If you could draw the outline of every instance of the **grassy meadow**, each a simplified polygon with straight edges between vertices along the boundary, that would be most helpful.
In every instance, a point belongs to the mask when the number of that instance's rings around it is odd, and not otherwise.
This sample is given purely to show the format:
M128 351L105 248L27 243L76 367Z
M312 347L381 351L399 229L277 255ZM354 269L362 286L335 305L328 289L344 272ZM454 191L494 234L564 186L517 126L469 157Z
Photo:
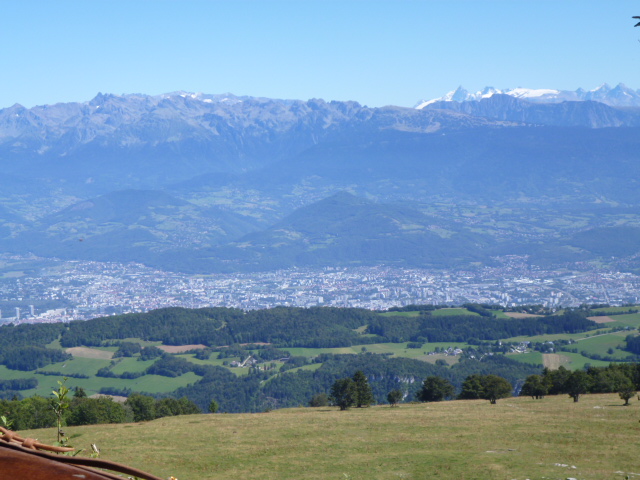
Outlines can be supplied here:
M635 400L626 408L616 394L583 395L577 404L565 395L536 400L528 398L509 398L492 405L487 401L455 401L425 404L403 404L397 409L384 405L341 412L332 407L286 409L257 414L216 414L164 418L147 423L70 427L66 429L76 447L88 449L95 442L102 450L102 458L128 464L165 478L173 475L180 480L277 479L360 480L389 479L577 479L592 480L639 478L638 446L640 403ZM53 442L56 436L53 429L20 432L45 442Z

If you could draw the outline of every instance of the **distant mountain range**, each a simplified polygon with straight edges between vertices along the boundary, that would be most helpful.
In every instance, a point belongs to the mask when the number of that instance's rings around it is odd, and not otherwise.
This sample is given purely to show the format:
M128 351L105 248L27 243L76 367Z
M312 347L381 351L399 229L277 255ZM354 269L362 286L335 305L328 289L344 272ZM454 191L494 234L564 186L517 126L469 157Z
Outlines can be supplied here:
M264 269L309 265L386 264L437 267L482 265L503 254L527 255L539 262L606 261L632 270L640 266L633 243L616 237L622 233L633 239L640 224L640 108L610 100L638 94L621 86L586 92L531 91L515 90L471 95L460 90L439 101L425 102L418 108L369 108L353 102L298 101L179 92L157 96L100 94L89 102L23 108L17 104L0 112L0 250L58 257L142 262L169 269L203 272Z
M568 91L552 89L537 89L519 88L499 90L492 87L486 87L480 91L473 93L459 87L443 96L435 99L418 102L415 108L422 109L434 103L441 102L459 102L478 101L489 98L495 95L506 95L533 103L554 103L584 101L593 101L616 107L640 107L640 90L634 90L621 83L612 88L605 83L595 89L587 91L581 88L574 91Z

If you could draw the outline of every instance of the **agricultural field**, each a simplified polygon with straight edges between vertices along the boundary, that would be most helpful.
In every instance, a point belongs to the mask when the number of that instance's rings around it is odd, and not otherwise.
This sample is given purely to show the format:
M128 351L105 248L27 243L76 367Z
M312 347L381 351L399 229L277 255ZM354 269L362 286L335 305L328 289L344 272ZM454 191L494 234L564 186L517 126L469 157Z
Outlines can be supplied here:
M400 343L387 343L360 345L350 347L334 348L286 348L293 356L303 356L311 358L323 353L334 354L357 354L367 352L377 354L390 354L394 356L408 358L418 358L423 359L429 352L434 352L436 348L447 348L452 347L467 348L468 344L461 342L441 342L427 343L423 344L422 348L407 348L408 342Z
M612 362L599 360L591 359L582 355L577 353L567 352L561 352L557 354L561 359L561 364L566 368L570 370L577 370L582 369L588 366L599 367L604 367L608 366Z
M620 348L624 347L624 339L630 333L627 331L616 332L608 333L577 340L576 348L577 347L579 351L584 351L588 353L600 353L604 351L607 351L609 355L619 360L623 360L628 356L628 352L623 352Z
M583 395L576 404L567 395L549 396L542 400L519 397L500 400L494 405L482 400L453 401L422 404L403 404L395 409L385 405L341 411L334 407L281 409L259 414L216 414L170 417L144 423L72 427L66 428L74 447L86 449L80 455L89 455L91 442L99 446L102 458L137 467L163 478L210 480L237 478L252 480L276 479L341 480L415 479L436 478L448 479L517 480L534 479L563 480L569 478L591 480L636 478L638 470L637 439L639 432L640 403L635 400L626 408L615 394ZM19 432L51 444L55 439L55 429Z
M472 312L465 308L442 308L432 312L432 315L437 317L442 316L454 316L463 315L476 316L480 316L478 313Z
M342 337L337 341L329 335L322 341L326 344L352 345L332 348L292 347L266 344L270 339L259 335L269 335L279 326L275 319L266 333L258 332L246 339L259 339L254 345L245 341L218 343L213 345L230 345L206 352L210 358L197 359L194 350L204 348L203 340L185 341L183 345L164 345L159 341L146 340L133 336L120 340L107 336L100 347L78 345L63 349L60 340L49 341L47 348L69 353L74 357L29 371L12 370L0 364L0 380L38 379L38 387L18 392L25 397L36 394L48 397L63 377L69 377L68 386L83 388L89 396L105 389L112 394L129 391L153 394L171 394L181 388L179 395L203 394L189 390L189 386L203 380L212 367L221 367L233 374L232 379L244 382L256 391L272 379L277 379L278 396L287 391L286 378L282 378L281 368L296 376L297 385L309 398L314 392L303 386L316 384L302 375L322 368L321 377L326 379L325 368L333 369L331 375L337 375L340 370L340 362L359 362L363 369L379 360L380 356L402 372L423 372L402 374L412 377L411 383L432 372L448 375L443 369L450 367L467 369L465 356L477 361L488 353L499 355L506 352L511 365L507 370L535 373L544 366L555 368L562 366L571 370L608 365L610 361L629 361L630 353L625 350L625 338L640 326L640 313L626 313L630 307L605 309L598 318L605 318L608 313L615 321L601 324L589 331L589 325L576 333L559 333L498 339L495 335L490 341L443 341L437 342L415 341L367 343L373 335L367 333L367 325L357 323L336 331ZM493 310L494 317L487 316L487 310L470 306L474 310L482 312L482 316L466 308L442 308L429 313L445 335L452 324L462 318L466 322L451 338L471 338L466 329L473 329L483 335L483 330L473 325L480 325L488 330L500 325L508 326L498 332L526 331L509 327L513 321L514 325L538 320L530 314ZM417 311L379 313L391 335L374 338L425 338L400 329L422 324L412 320L421 314ZM142 347L161 347L173 362L168 370L145 372L156 364L159 356L141 362L139 353L123 358L119 342L137 343ZM254 367L233 367L230 362L245 361L249 355L261 356L271 347L278 348L275 354ZM304 397L288 400L292 403L279 406L304 405L309 399ZM301 343L297 333L284 332L277 335L290 335L289 344ZM315 333L304 333L307 344L315 344ZM447 354L444 350L457 348L463 351L462 355ZM537 350L521 348L526 341L536 345ZM293 365L287 365L280 359L289 356L301 358L292 358ZM222 381L226 372L218 371L217 383ZM367 313L363 318L375 323L376 318ZM333 358L341 355L353 356L352 360ZM255 403L249 407L259 411L262 407ZM298 328L307 324L300 322L290 324ZM387 392L378 391L379 402ZM517 376L510 381L521 381L525 376ZM309 325L323 320L318 316ZM414 395L416 388L410 388L408 394ZM189 315L188 311L180 311L180 315ZM287 317L276 311L285 322ZM519 353L511 353L517 345ZM222 326L213 331L217 335ZM171 336L168 343L176 343ZM455 387L460 388L461 378ZM102 369L101 376L95 375Z
M66 384L73 388L77 387L81 387L90 395L97 393L104 387L111 387L120 389L124 389L128 388L134 391L150 393L168 393L185 386L196 381L201 378L190 372L178 377L168 377L156 375L146 375L139 378L131 380L115 378L104 378L93 376L87 379L77 378L69 378ZM39 381L37 389L24 390L20 392L24 397L38 395L49 398L53 389L59 388L57 382L63 379L63 375L57 376L47 376L36 374L33 376ZM25 378L25 372L18 372L17 378Z

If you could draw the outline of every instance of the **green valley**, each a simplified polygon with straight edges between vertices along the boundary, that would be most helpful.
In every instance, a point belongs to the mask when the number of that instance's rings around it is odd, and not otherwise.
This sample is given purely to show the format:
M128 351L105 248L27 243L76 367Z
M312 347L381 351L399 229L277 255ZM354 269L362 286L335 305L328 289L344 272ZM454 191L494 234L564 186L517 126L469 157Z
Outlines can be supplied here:
M577 369L605 366L612 362L635 362L639 357L626 349L626 339L635 337L640 323L640 313L628 313L630 309L574 309L534 316L470 303L462 307L411 306L380 312L358 309L320 308L278 308L254 311L220 308L190 310L179 308L162 309L143 314L129 314L68 323L10 326L0 327L0 380L38 380L36 385L26 383L19 389L7 387L0 391L1 398L48 396L59 380L68 376L68 384L92 394L126 395L137 392L158 396L188 397L205 410L212 398L219 402L221 411L242 412L306 405L314 394L327 391L336 379L361 369L369 376L377 402L384 403L388 392L397 388L405 392L405 400L412 400L425 376L434 375L447 378L459 389L465 377L478 373L493 373L505 377L517 388L528 375L541 373L543 367Z

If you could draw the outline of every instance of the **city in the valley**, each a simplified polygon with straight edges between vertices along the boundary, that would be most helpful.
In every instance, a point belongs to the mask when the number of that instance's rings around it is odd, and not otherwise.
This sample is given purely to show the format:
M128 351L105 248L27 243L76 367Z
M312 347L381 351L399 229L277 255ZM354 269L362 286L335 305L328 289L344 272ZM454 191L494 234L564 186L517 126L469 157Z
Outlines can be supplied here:
M498 257L494 266L468 270L432 270L377 266L367 266L312 269L291 269L265 272L203 275L191 275L162 271L133 263L124 264L81 261L47 261L46 266L30 271L6 271L0 281L0 305L3 323L55 322L87 319L107 315L134 312L142 312L165 307L183 307L194 308L218 306L256 309L284 306L308 307L315 306L355 307L381 310L396 306L415 304L459 305L465 303L483 303L507 306L538 304L550 307L561 307L600 303L619 305L639 302L640 276L630 273L601 270L586 264L574 264L569 268L546 270L530 265L525 256ZM2 260L6 263L35 259L5 256Z

